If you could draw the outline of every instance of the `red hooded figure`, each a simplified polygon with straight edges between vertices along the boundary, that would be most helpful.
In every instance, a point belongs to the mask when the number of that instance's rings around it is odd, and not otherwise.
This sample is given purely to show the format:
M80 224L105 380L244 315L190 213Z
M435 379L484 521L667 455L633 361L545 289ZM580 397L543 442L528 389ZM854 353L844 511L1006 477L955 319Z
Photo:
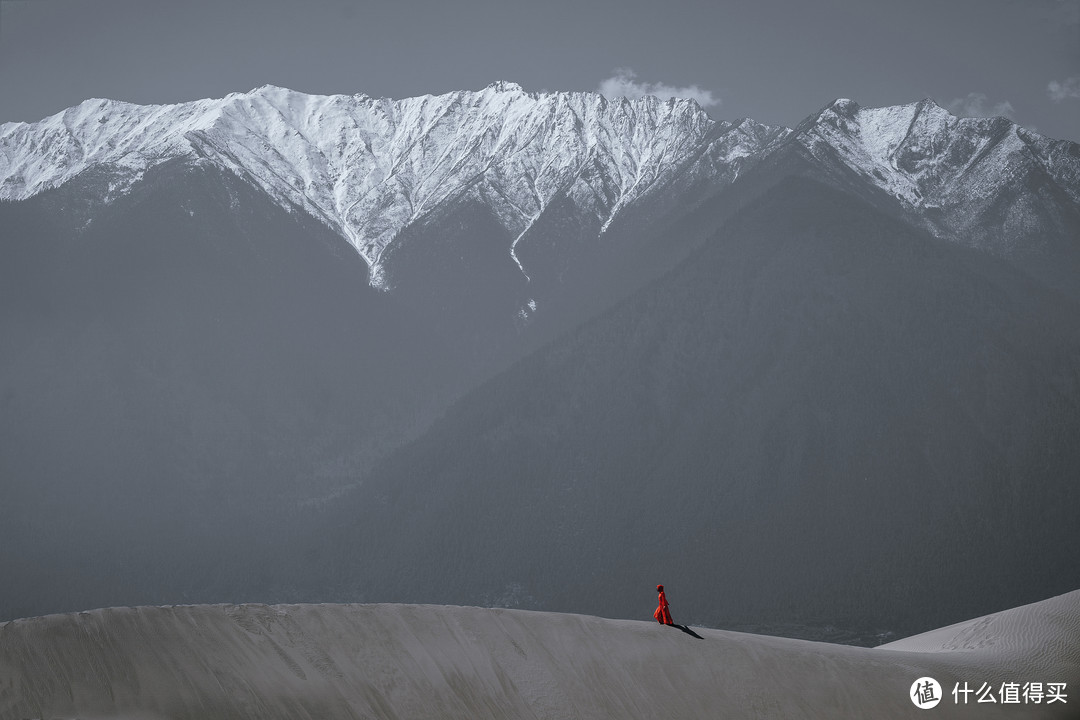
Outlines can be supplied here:
M658 598L659 602L658 608L654 612L654 617L660 624L670 625L674 625L669 609L669 604L665 595L663 585L657 585L657 590L659 594Z

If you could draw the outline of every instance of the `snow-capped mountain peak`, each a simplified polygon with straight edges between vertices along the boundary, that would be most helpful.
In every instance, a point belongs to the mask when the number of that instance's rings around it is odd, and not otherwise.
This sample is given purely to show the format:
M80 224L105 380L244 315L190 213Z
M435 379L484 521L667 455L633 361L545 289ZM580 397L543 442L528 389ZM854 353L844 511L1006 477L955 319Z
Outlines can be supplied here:
M176 157L205 158L250 180L286 207L299 207L331 226L352 242L376 272L385 247L409 224L423 221L449 200L467 197L486 203L511 235L519 238L557 195L564 195L607 227L620 210L671 179L672 170L704 157L697 171L715 172L731 153L708 152L717 132L730 126L715 122L693 101L663 101L650 97L612 102L595 93L527 93L516 83L496 82L477 92L463 91L395 100L358 95L317 96L269 85L220 99L159 106L143 106L93 99L35 124L15 123L0 126L0 198L21 199L62 184L92 167L109 172L112 180L104 201L122 193L151 167ZM742 137L737 158L752 155L760 135Z
M523 88L517 83L510 81L499 80L489 84L485 89L500 93L518 93L525 94Z
M801 144L818 160L828 162L835 158L911 208L938 206L945 200L941 197L976 181L973 171L976 165L986 182L1001 177L1006 168L1035 158L1038 148L1053 145L1052 141L1020 128L1006 118L958 118L929 99L903 105L865 109L852 100L838 99L799 125L793 132L793 140ZM1052 175L1064 177L1050 169Z
M515 250L556 199L565 199L599 236L650 198L666 198L652 208L661 213L684 189L708 187L699 197L725 188L749 168L782 147L793 148L826 175L839 172L886 193L941 235L965 234L1005 184L1047 177L1059 191L1080 205L1080 162L1075 144L1051 141L1001 118L957 118L929 99L898 106L865 109L851 99L838 99L790 130L743 119L733 124L712 119L693 99L609 99L591 92L527 92L517 83L498 81L478 91L460 91L395 100L364 95L311 95L270 85L216 99L150 107L94 98L36 123L0 124L0 199L19 200L59 186L93 168L101 201L106 203L126 192L153 167L174 159L213 163L246 179L287 209L298 208L324 222L352 243L372 268L373 283L381 284L384 253L407 227L425 225L459 202L474 202L486 208L507 233L508 251L527 278L530 274Z

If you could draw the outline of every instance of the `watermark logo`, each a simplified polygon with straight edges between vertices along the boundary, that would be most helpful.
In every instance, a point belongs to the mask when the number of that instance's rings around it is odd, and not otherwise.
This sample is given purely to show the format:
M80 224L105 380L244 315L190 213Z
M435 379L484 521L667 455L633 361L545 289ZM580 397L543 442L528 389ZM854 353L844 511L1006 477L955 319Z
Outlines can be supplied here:
M1005 705L1053 704L1058 703L1064 705L1068 703L1067 682L1026 681L1022 683L1017 681L1003 682L997 687L987 682L972 684L966 681L956 682L951 692L953 705L981 704L986 703ZM909 698L919 709L929 709L938 705L943 699L942 687L934 678L923 676L910 685Z
M938 705L942 698L942 689L940 685L934 678L928 677L921 677L912 684L909 696L914 704L921 709L927 709L932 708Z

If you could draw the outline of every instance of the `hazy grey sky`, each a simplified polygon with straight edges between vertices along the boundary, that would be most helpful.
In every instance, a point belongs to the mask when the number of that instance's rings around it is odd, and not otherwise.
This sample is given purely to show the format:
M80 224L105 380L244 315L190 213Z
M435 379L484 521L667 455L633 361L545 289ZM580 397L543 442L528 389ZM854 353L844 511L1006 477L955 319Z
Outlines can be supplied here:
M1002 114L1052 137L1080 140L1080 0L666 0L662 1L514 0L415 1L285 0L0 0L0 122L37 120L93 96L143 103L169 103L244 91L270 83L309 93L357 93L394 97L479 88L499 79L516 81L529 90L596 90L603 85L633 93L638 86L699 96L715 118L731 120L747 115L765 123L792 125L837 97L849 97L866 106L897 104L930 97L960 114Z

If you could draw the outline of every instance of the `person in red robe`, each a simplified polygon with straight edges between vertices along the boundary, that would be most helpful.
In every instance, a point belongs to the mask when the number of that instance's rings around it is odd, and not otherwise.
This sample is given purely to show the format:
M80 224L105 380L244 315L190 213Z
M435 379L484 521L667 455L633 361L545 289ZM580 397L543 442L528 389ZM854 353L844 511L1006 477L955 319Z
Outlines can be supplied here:
M659 596L658 598L659 602L658 608L654 612L654 617L659 623L667 625L674 625L669 608L669 604L666 598L663 585L656 585Z

